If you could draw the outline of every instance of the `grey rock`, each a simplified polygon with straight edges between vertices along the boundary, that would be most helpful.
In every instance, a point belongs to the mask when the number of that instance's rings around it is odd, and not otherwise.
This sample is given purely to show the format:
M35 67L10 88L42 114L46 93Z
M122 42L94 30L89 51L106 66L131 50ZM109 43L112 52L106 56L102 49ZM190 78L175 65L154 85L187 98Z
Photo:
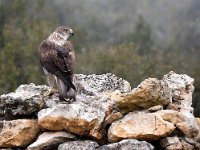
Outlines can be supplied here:
M59 144L58 150L94 150L99 146L98 143L97 143L94 141L90 141L86 140L88 141L73 141L64 143L60 145Z
M16 91L8 94L4 94L0 96L0 120L7 119L29 118L31 118L40 110L41 110L44 104L43 99L42 101L42 96L41 92L49 90L48 89L48 87L44 85L38 86L36 86L36 85L32 83L28 85L22 85L17 88Z
M56 132L45 132L41 134L35 142L28 146L27 150L36 150L53 149L57 149L59 145L63 143L71 140L75 140L76 137L73 135L64 131L60 131Z
M99 75L94 74L90 75L76 74L74 78L74 81L77 88L77 93L79 94L83 94L92 96L97 95L102 92L109 91L111 92L117 90L123 93L129 92L131 89L131 87L129 83L125 80L122 80L124 79L118 77L113 74L109 73L105 74Z
M193 108L191 107L192 103L192 94L194 90L194 85L193 87L194 79L185 74L176 74L176 73L172 71L165 75L164 74L162 81L166 84L167 84L169 89L171 90L172 94L172 102L178 110L190 112L192 113L193 112Z
M97 150L153 150L154 148L154 146L149 143L145 141L140 141L133 139L126 139L124 140L123 140L117 143L107 144L109 145L104 145L96 149Z

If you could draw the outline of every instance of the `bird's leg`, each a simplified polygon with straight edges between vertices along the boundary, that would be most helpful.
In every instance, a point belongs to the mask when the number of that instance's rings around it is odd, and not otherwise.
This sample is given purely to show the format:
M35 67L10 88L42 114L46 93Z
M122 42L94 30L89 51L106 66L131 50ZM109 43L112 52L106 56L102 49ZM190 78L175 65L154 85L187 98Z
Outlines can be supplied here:
M47 96L52 96L53 94L58 92L58 91L54 89L55 79L56 79L54 75L49 73L45 68L43 68L44 72L46 75L48 84L49 84L50 89L47 94L43 95L46 97ZM56 81L57 83L57 80Z
M55 78L53 74L49 74L47 77L48 85L49 83L50 90L48 95L50 96L53 95L53 94L58 92L58 91L54 89L55 82ZM56 82L57 82L57 81L56 80Z

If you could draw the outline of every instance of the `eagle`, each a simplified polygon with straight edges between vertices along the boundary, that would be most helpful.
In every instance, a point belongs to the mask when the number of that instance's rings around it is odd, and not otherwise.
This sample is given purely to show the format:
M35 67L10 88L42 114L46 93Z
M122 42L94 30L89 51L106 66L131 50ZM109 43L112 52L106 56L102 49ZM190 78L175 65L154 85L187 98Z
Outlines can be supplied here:
M75 100L75 94L76 88L73 82L74 71L75 55L73 47L72 42L68 40L69 37L74 35L73 31L70 27L64 26L62 26L57 28L54 32L50 34L48 38L41 43L39 47L39 56L41 65L45 74L47 78L48 83L50 87L49 95L53 94L54 93L54 89L53 89L56 82L59 94L59 99L61 100L70 101Z

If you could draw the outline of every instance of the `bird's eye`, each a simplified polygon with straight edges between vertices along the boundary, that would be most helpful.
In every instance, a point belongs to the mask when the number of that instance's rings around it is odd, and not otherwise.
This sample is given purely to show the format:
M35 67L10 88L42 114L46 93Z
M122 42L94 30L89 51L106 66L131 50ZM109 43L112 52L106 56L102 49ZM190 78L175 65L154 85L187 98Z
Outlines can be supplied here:
M65 31L68 31L68 29L65 29Z

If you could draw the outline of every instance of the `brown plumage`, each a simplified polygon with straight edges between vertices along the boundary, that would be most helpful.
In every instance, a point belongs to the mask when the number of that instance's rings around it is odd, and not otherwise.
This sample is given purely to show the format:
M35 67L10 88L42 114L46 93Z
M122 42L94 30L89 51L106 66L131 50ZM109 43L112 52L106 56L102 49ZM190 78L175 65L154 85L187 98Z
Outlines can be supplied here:
M74 66L75 58L72 42L71 42L67 40L69 36L73 35L73 30L68 27L63 26L58 28L47 38L47 39L42 42L39 48L39 51L40 61L44 71L47 76L47 80L48 80L50 86L50 90L53 90L54 84L56 82L59 93L60 100L75 99L75 91L76 89L73 83Z

